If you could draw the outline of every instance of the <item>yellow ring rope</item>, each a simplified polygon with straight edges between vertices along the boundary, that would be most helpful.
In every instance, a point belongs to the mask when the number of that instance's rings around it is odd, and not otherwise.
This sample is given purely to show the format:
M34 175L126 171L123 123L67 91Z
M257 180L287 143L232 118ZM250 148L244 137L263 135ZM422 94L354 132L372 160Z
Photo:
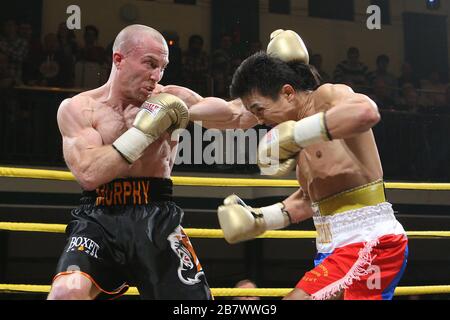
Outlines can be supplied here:
M298 181L294 180L248 179L223 178L180 177L172 177L174 184L182 186L224 186L247 187L299 187ZM0 176L6 177L74 181L74 177L70 172L64 171L18 168L0 167ZM262 289L211 288L213 296L252 296L281 297L287 295L292 289L277 288L273 289ZM64 233L66 225L58 224L24 223L0 222L0 230L41 232ZM439 286L424 286L398 287L395 291L395 296L414 295L437 294L450 293L450 285L441 285ZM450 190L450 183L405 183L394 182L385 184L386 188L393 189L428 190ZM19 292L48 293L51 287L44 285L0 284L0 292ZM288 231L268 231L258 238L315 238L316 231ZM186 228L186 232L190 237L215 238L223 238L223 231L215 229L192 229ZM413 238L428 237L450 237L450 231L409 231L408 236ZM138 295L137 288L131 287L125 295Z
M14 231L37 232L64 233L65 231L66 225L62 224L31 223L11 222L0 222L0 230ZM295 239L314 239L316 236L316 231L307 231L285 230L278 230L274 231L268 231L257 238L261 238ZM223 238L223 232L219 229L205 229L187 228L184 229L189 237L196 238ZM410 231L406 234L412 238L429 238L438 237L445 238L450 237L450 231Z
M180 186L205 186L228 187L298 187L299 185L296 180L267 179L251 179L229 178L215 178L193 177L172 177L174 184ZM0 167L0 177L26 178L56 180L71 181L75 180L74 176L68 171L47 170L22 168ZM384 186L388 189L423 190L450 190L450 183L412 183L390 182L386 182Z
M191 177L171 177L175 185L184 186L217 186L221 187L223 186L246 187L298 187L299 185L297 181L293 180L283 180L261 179L250 179L228 178L213 178ZM25 178L72 181L76 180L75 179L71 172L65 171L20 168L0 167L0 177Z
M229 288L212 288L211 290L213 295L217 297L244 296L276 297L282 297L287 295L293 289L285 288L263 288L251 289ZM434 286L419 286L397 287L394 294L396 296L416 295L439 294L450 294L450 285L436 285ZM14 284L0 284L0 292L31 293L49 293L51 286L47 285L36 285ZM136 287L131 287L124 295L139 295L138 291Z

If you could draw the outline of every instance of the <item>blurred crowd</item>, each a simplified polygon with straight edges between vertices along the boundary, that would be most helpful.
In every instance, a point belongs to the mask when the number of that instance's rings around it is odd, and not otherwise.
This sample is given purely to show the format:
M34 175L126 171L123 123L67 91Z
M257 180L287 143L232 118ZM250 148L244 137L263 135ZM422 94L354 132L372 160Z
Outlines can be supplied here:
M54 33L45 34L42 41L30 24L25 22L18 23L12 19L2 22L0 36L0 88L6 88L16 85L43 86L86 89L98 87L107 81L111 66L112 42L105 48L98 44L100 30L92 24L84 27L82 41L79 42L73 30L69 30L64 22L57 27ZM343 83L351 86L355 91L368 94L378 105L380 109L416 112L447 113L450 108L450 87L439 70L434 70L424 79L418 78L410 64L405 62L401 68L401 74L395 76L390 70L390 58L383 53L376 58L376 69L371 71L362 60L358 48L350 47L346 57L331 73L323 69L323 55L311 51L310 64L315 66L321 76L324 83ZM212 95L228 99L228 90L234 71L246 57L262 49L261 43L257 41L242 43L239 33L223 34L218 42L218 46L208 54L204 47L204 39L199 35L191 35L185 50L180 47L178 34L171 32L162 32L169 44L170 63L161 84L176 84L186 86L203 95Z
M337 65L331 78L321 69L322 59L319 54L313 54L311 62L319 71L323 78L326 82L343 83L352 87L355 91L367 94L375 101L381 110L390 110L416 112L423 112L432 114L441 113L450 113L450 84L443 80L444 77L440 70L432 70L426 78L419 78L414 71L412 67L408 62L404 62L401 68L401 74L397 76L389 71L390 60L388 56L384 54L377 56L375 63L376 69L372 71L360 60L360 54L358 48L352 47L347 50L347 58Z
M68 30L65 23L61 23L53 33L46 34L42 39L29 23L7 20L0 24L0 105L5 112L0 115L0 161L16 163L63 165L59 133L54 120L57 107L62 100L79 92L103 85L108 79L112 62L112 42L105 48L98 43L100 32L95 25L86 25L82 31L82 41L78 40L74 31ZM357 92L365 93L377 103L383 119L374 129L385 171L385 177L399 179L432 180L440 181L450 179L450 147L441 144L442 137L450 134L450 86L441 70L433 70L427 77L419 78L410 63L403 63L400 74L396 75L391 70L390 60L386 54L380 54L375 61L375 70L370 71L357 47L350 47L340 63L332 71L323 69L323 56L310 48L310 64L316 68L324 83L343 83L349 85ZM162 32L168 43L170 63L160 83L186 86L204 96L216 96L229 99L228 89L235 70L245 58L263 49L260 41L242 42L238 31L224 35L212 42L218 46L208 53L201 35L190 35L186 49L181 49L179 36L174 32ZM218 163L213 166L201 164L179 165L177 170L217 170L225 172L258 173L258 166L249 164L250 154L247 145L241 149L245 151L246 165L238 165ZM18 133L18 123L28 123L26 135L22 130ZM75 90L55 90L49 91L48 87L71 88ZM192 123L187 130L195 130ZM43 141L52 141L45 142L46 148L41 148ZM259 126L258 130L271 128ZM238 155L235 149L233 157Z

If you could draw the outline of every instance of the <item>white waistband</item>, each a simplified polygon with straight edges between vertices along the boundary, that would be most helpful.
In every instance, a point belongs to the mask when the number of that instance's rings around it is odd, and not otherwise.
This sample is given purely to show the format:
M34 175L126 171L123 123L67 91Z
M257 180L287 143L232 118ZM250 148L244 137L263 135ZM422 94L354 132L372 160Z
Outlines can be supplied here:
M316 243L318 251L324 253L330 253L336 248L344 246L353 243L370 241L388 234L404 234L405 232L402 226L396 219L391 204L386 202L374 206L370 206L329 216L321 216L318 206L313 206L314 214L313 218L316 229L318 233Z

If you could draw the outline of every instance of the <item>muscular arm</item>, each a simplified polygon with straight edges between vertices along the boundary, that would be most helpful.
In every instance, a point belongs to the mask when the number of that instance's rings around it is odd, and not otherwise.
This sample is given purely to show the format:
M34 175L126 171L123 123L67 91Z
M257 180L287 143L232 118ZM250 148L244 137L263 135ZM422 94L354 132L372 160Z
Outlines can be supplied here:
M158 84L152 94L153 95L161 93L166 93L174 95L183 100L188 107L189 108L197 103L198 103L204 99L202 96L195 92L187 88L179 86L174 85L170 85L164 86Z
M371 99L364 95L355 93L348 87L344 85L324 85L317 90L317 98L323 101L322 105L325 110L328 109L326 113L326 121L328 129L333 139L348 139L367 131L377 124L380 120L380 115L376 104Z
M88 190L92 190L102 184L110 181L119 176L122 176L129 169L129 165L115 149L110 145L104 145L100 134L93 128L88 115L92 112L89 108L87 98L76 97L69 100L65 100L59 108L57 116L58 125L63 139L63 152L66 163L83 189Z
M312 217L313 215L313 211L311 207L311 202L308 195L306 193L301 187L299 189L283 201L285 208L289 213L292 221L292 223L299 223Z
M161 86L156 89L154 93L164 92L176 95L186 103L189 109L191 121L202 121L202 127L220 129L247 129L253 127L258 124L256 117L250 112L245 109L240 99L230 101L226 101L220 98L210 97L204 98L188 88L171 85L166 87Z
M202 121L202 125L207 128L226 129L247 129L256 126L258 122L255 116L244 107L240 99L230 101L226 101L219 98L209 97L190 107L190 113L192 121Z

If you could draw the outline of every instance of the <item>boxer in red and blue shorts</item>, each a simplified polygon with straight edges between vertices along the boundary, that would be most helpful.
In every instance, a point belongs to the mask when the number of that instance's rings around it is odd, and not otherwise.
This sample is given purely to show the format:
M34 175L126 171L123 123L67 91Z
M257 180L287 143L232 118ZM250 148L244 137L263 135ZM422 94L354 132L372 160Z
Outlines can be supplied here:
M394 217L392 206L384 200L384 190L382 180L377 182L350 190L313 204L314 214L313 218L318 234L316 241L318 252L315 262L316 267L305 274L296 287L310 295L315 299L325 299L337 296L346 299L361 299L390 300L406 266L408 251L407 238L402 227Z
M268 230L284 228L290 224L313 218L316 229L318 254L315 268L305 274L292 292L285 299L390 299L405 269L408 251L405 231L394 215L391 204L385 198L382 167L372 128L381 120L377 105L365 95L356 93L347 85L320 84L320 79L314 67L309 65L309 55L301 38L293 31L278 30L273 32L266 53L260 51L244 61L234 75L231 87L232 97L241 99L246 109L235 118L247 119L246 113L252 113L258 122L274 127L260 142L258 148L258 164L263 174L279 176L289 173L296 167L298 181L301 187L284 201L262 208L251 208L235 195L228 197L218 211L219 221L226 240L231 243L252 239Z

